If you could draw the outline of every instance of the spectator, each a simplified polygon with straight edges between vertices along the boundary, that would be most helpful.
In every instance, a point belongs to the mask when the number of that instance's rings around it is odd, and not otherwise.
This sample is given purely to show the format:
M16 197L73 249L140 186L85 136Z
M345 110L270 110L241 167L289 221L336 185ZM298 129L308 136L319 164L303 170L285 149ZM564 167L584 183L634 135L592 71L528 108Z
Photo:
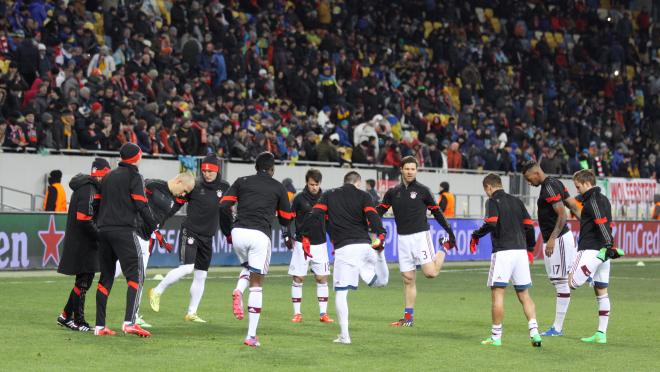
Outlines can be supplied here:
M447 163L449 169L458 169L462 168L463 161L463 157L459 150L459 143L455 142L451 144L449 149L447 153Z
M366 181L366 190L369 194L371 197L374 205L378 205L379 201L380 203L380 198L376 190L376 183L374 179L369 179L367 180Z
M450 186L448 182L444 181L440 183L440 195L439 199L438 204L443 214L447 218L451 218L455 217L455 198L454 194L450 192Z
M48 179L48 184L44 198L43 210L53 212L67 212L67 202L65 190L61 183L62 179L62 172L59 170L54 170L50 172Z

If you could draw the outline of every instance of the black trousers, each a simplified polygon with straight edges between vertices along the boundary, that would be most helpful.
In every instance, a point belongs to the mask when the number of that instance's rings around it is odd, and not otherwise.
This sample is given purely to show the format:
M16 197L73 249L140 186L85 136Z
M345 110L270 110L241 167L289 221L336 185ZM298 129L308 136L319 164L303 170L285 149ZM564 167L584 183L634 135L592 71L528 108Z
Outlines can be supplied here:
M73 318L76 323L85 322L84 314L85 300L87 290L91 287L95 273L81 273L76 275L75 284L69 295L68 301L64 308L64 314L65 318Z
M96 300L97 309L96 318L96 326L105 327L107 301L113 285L116 267L116 263L118 259L127 282L125 322L134 323L139 306L139 300L143 285L145 268L141 256L141 248L135 231L129 230L105 231L99 233L100 252L99 257L101 273L97 289Z

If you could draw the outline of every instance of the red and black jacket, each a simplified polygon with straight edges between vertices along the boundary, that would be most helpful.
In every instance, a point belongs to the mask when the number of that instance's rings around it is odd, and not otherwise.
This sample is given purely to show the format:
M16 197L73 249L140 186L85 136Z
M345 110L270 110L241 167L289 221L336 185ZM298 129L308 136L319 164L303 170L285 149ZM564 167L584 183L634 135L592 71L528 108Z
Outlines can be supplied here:
M206 237L211 237L217 234L219 224L221 223L221 200L229 188L229 184L221 179L219 174L214 182L207 182L202 178L197 180L195 187L186 197L188 202L186 219L183 222L181 226L187 229L198 235Z
M538 201L537 200L538 212L538 220L544 242L548 241L556 224L557 218L558 216L553 206L557 203L562 203L570 197L568 190L559 179L552 177L547 177L541 185L541 189ZM565 225L559 235L559 237L569 231L568 225Z
M483 225L472 233L473 237L480 238L491 232L492 250L493 253L500 251L518 249L533 251L536 243L536 240L533 223L524 205L520 199L508 194L501 189L494 192L490 198L486 201L486 217Z
M328 229L335 250L351 244L371 244L370 231L378 235L385 235L386 231L382 225L381 219L373 204L371 196L364 191L357 189L353 184L344 184L343 186L325 192L313 208L312 215L306 219L300 233L305 236L310 236L314 230L320 230L327 219Z
M166 220L176 214L186 202L186 199L177 197L172 194L166 181L154 179L147 179L145 182L145 191L150 209L158 225L162 227ZM142 220L141 223L142 228L139 232L139 235L145 240L149 239L153 231L149 231L147 227Z
M292 202L292 209L295 215L296 239L298 242L302 242L302 235L299 230L301 229L304 224L304 220L311 214L314 205L316 205L322 194L320 190L316 195L310 193L306 187L304 190L295 196ZM310 230L308 237L310 241L310 244L315 245L323 244L327 242L325 224L321 224L322 228Z
M142 219L143 223L149 231L154 231L158 224L149 206L145 191L144 181L135 165L120 162L118 167L107 174L101 182L101 199L97 223L100 231L132 230L139 231L143 228L137 217L139 215Z
M576 198L583 203L580 220L580 233L578 241L578 251L583 250L599 250L602 248L609 248L613 246L613 238L611 228L612 217L611 210L611 205L607 197L602 194L599 187L594 187L582 195Z
M220 220L221 230L225 236L230 235L232 227L236 227L261 231L267 236L271 238L273 217L278 216L280 225L288 227L295 216L291 209L287 193L283 185L268 174L261 171L254 175L241 177L236 180L222 198ZM231 206L237 202L237 211L236 220L232 223Z
M381 217L392 206L398 233L404 235L412 234L429 230L429 226L426 213L429 210L438 223L443 227L448 234L453 235L453 231L435 201L430 190L422 184L415 180L406 187L403 182L388 190L385 195L382 202L378 205L377 210Z

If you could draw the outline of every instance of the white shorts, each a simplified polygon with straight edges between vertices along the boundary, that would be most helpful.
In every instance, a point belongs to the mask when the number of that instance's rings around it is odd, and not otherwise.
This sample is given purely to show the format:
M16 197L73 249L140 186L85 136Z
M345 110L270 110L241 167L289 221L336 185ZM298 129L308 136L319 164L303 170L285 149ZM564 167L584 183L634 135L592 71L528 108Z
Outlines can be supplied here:
M574 237L570 230L556 239L554 250L552 256L548 257L545 256L545 243L543 248L544 260L547 275L551 279L563 279L567 278L570 269L575 259L577 253L577 249Z
M572 281L568 284L573 288L578 288L588 281L592 281L595 287L600 288L608 288L610 269L610 259L604 262L597 258L598 250L583 250L578 252L570 271L573 275Z
M429 231L425 231L407 235L398 235L398 255L400 271L405 272L414 271L417 265L423 265L433 261L435 254L432 237Z
M366 282L375 279L375 262L376 256L372 254L375 253L369 244L350 244L335 250L334 272L333 277L334 290L338 290L357 289L360 277Z
M260 231L251 229L239 228L233 228L231 232L233 247L241 265L245 266L249 271L265 275L269 267L271 256L271 242L270 238Z
M329 261L326 243L310 246L310 251L312 258L305 259L301 242L295 241L288 273L289 275L302 277L307 275L310 263L312 272L316 275L322 276L326 276L330 274L329 265Z
M516 290L523 290L531 287L532 285L530 270L528 260L527 251L520 249L513 249L496 252L491 255L491 262L487 286L490 287L506 287L510 280Z

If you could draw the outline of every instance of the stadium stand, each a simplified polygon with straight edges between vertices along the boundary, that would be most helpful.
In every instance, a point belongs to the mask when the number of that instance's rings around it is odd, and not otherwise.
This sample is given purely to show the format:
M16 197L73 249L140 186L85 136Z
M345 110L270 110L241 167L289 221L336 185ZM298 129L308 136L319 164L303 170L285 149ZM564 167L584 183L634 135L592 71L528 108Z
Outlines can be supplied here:
M601 176L660 178L660 144L660 32L646 9L631 9L623 2L586 0L522 1L392 1L388 0L234 1L147 0L143 1L18 1L0 3L0 105L0 141L5 151L23 151L32 147L45 154L62 149L117 150L124 142L136 142L148 154L201 155L212 152L226 158L250 159L267 149L283 160L305 160L397 166L403 156L414 155L425 167L517 171L524 160L536 159L548 173L565 174L591 167Z

